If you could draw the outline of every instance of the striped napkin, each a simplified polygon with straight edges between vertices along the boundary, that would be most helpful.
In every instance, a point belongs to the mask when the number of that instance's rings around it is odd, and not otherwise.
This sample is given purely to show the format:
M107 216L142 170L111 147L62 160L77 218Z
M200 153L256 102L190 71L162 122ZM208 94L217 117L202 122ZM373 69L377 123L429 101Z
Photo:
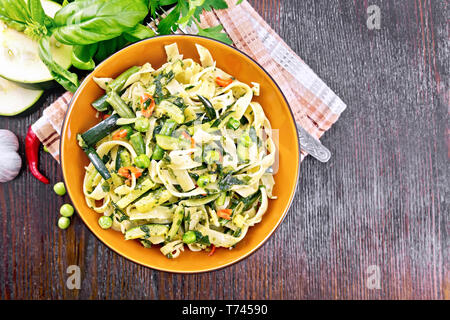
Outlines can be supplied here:
M235 47L245 52L259 63L274 79L281 89L289 103L294 115L295 121L313 136L318 139L335 123L346 107L344 103L271 28L251 6L246 0L236 7L235 0L226 0L229 6L227 10L215 10L203 13L201 24L202 28L214 26L222 24L225 31L233 42ZM55 159L59 162L59 144L62 125L72 94L67 92L44 110L41 118L31 126L33 130ZM302 160L307 155L302 150Z

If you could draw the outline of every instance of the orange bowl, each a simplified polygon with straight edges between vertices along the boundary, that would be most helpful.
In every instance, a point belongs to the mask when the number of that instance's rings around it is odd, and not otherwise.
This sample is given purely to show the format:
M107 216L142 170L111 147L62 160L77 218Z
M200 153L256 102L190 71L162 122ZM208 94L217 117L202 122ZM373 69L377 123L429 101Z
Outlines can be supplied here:
M285 98L273 79L254 61L245 54L232 47L217 41L197 36L171 35L151 38L126 47L103 62L85 79L73 97L62 128L61 147L62 170L68 192L77 211L87 226L102 242L121 255L139 264L163 271L186 273L205 272L227 266L248 256L262 245L281 223L289 208L295 192L299 173L299 148L297 132L291 111ZM220 248L211 256L204 252L192 252L186 249L177 259L169 259L162 255L158 246L149 249L145 248L137 241L125 241L122 233L111 230L102 230L98 224L99 215L87 206L82 189L83 179L85 172L84 168L90 161L77 143L76 134L87 130L100 121L95 117L96 111L90 104L105 93L93 82L93 77L116 77L129 67L150 62L155 69L167 61L164 46L175 42L178 44L180 52L185 57L199 61L195 43L199 44L209 49L218 67L245 83L258 82L261 87L261 96L253 98L262 105L273 129L279 129L279 139L276 143L279 151L278 171L274 177L276 182L274 192L278 199L269 201L269 207L260 223L250 228L244 239L231 250Z

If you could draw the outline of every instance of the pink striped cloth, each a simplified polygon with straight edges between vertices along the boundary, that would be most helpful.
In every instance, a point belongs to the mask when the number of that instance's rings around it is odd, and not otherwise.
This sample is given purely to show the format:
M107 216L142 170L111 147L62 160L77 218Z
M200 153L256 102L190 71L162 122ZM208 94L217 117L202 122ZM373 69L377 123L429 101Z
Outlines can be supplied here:
M215 10L203 13L201 25L203 28L222 24L225 31L231 39L235 47L245 52L259 63L274 79L280 87L287 99L292 109L296 122L318 139L337 121L340 115L346 108L345 104L305 63L273 30L251 6L246 0L239 5L235 6L235 0L226 0L229 6L227 10ZM72 95L67 92L44 110L41 118L32 126L33 130L55 159L59 161L59 145L61 129L65 114ZM302 151L302 160L307 155Z

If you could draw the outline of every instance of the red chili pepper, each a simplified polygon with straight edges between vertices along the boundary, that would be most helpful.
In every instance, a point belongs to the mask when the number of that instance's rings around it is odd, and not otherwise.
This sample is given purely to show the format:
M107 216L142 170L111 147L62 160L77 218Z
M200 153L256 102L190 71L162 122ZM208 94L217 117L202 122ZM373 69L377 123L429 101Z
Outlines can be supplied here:
M117 131L113 134L112 139L114 140L118 140L126 137L128 133L129 132L125 129L122 129Z
M139 178L142 174L142 170L132 166L128 166L126 167L122 167L118 170L118 174L126 178L131 179L131 173L134 173L136 178Z
M144 116L144 117L148 118L151 116L156 105L154 98L149 94L148 93L144 93L140 98L140 100L142 107L142 113ZM146 108L145 104L148 100L150 100L150 104L149 102L147 107Z
M227 79L223 79L219 77L216 77L215 81L219 86L224 87L228 86L229 85L233 82L233 79L231 78Z
M38 167L38 163L39 147L41 143L39 139L33 131L31 126L30 126L27 133L25 141L25 149L28 166L32 174L40 181L46 184L49 184L49 180L43 175L39 172Z
M217 211L217 215L221 218L228 220L232 220L231 219L232 210L230 209L222 209Z
M212 245L212 249L208 255L208 256L212 256L214 253L216 249L216 246L214 245Z

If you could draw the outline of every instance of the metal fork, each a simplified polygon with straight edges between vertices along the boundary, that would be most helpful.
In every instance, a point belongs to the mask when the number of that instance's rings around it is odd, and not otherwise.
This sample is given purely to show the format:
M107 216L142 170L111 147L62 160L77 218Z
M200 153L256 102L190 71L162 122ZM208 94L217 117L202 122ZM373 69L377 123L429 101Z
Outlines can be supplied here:
M324 163L328 161L331 157L331 153L319 140L315 138L304 129L300 124L296 123L300 146L301 149L319 161ZM159 21L170 13L173 8L172 8L167 11L161 8L162 14L157 13L157 18L150 17L151 21L146 25L150 28L158 35L158 32L156 26ZM199 30L195 24L190 25L192 26L181 26L173 33L178 34L197 34Z

